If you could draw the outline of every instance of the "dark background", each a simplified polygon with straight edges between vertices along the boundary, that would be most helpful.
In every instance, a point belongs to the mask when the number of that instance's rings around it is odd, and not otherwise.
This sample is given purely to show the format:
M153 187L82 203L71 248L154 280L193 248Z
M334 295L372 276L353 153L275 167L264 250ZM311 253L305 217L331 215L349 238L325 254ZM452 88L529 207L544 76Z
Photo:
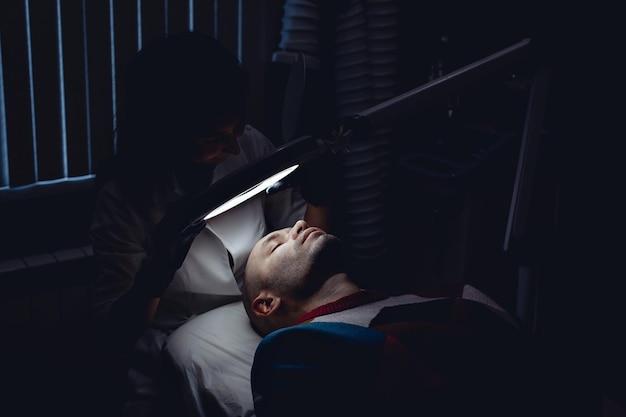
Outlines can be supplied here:
M462 228L469 234L465 249L473 256L465 260L462 276L479 286L487 286L506 306L514 306L515 279L519 265L529 266L539 288L536 335L543 352L548 377L552 380L561 415L601 416L603 395L625 407L624 321L626 317L622 293L624 274L624 224L623 81L623 36L618 12L601 3L575 6L546 3L467 4L463 2L416 2L407 0L399 2L401 12L398 81L399 93L427 82L433 63L442 58L450 71L529 36L538 41L553 66L545 117L545 129L536 166L527 235L508 253L501 252L502 232L508 209L511 165L516 160L515 147L465 184L435 184L403 168L398 162L406 155L426 150L433 142L411 138L435 138L444 132L456 132L438 106L419 115L409 124L396 126L406 140L394 144L394 167L389 212L390 251L383 268L370 271L395 277L384 285L403 288L413 286L416 270L435 279L443 273L443 265ZM90 280L91 267L88 257L66 266L0 274L4 317L27 317L22 321L3 322L3 368L13 389L1 397L30 415L29 410L59 410L78 415L89 413L89 392L99 387L90 377L84 338L88 333L86 310L89 295L82 286ZM87 233L93 202L93 190L2 202L0 220L2 261L88 245ZM518 126L519 113L504 109L523 109L523 94L497 86L480 94L471 91L463 95L459 112L464 122L488 121L506 126ZM257 124L273 138L280 125L280 94L273 94L267 102L276 104ZM269 69L268 84L284 87L285 69ZM304 116L302 130L319 121L319 113L311 111ZM327 103L306 103L307 108L327 107ZM445 34L451 42L440 41ZM461 217L469 210L471 218Z

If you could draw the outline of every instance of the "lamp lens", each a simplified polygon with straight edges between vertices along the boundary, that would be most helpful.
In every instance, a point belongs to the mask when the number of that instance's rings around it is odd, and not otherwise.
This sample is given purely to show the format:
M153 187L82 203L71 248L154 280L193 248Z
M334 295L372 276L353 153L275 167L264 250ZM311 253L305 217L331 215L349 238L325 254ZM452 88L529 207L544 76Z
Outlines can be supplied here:
M216 216L246 201L287 176L300 166L296 164L275 174L244 191L218 207L209 213L204 218L205 221Z

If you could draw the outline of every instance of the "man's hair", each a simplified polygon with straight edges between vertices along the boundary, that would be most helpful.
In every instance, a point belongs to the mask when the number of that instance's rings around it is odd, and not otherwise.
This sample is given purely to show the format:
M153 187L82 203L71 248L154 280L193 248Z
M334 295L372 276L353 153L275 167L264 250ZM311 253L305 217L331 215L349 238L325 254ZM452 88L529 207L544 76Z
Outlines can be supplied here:
M242 289L242 301L246 312L249 318L251 326L259 335L264 336L268 334L271 331L266 324L264 320L256 316L252 310L252 302L260 292L261 288L260 282L256 281L254 285L247 280L245 274Z

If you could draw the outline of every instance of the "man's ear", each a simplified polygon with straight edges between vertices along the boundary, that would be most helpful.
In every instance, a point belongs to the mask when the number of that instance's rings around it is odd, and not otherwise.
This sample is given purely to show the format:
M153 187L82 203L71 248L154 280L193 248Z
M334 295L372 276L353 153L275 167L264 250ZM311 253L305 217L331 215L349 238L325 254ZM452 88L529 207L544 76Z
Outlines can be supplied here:
M260 317L266 317L272 314L276 311L280 305L281 301L280 297L276 297L271 294L263 292L252 301L252 310L254 314Z

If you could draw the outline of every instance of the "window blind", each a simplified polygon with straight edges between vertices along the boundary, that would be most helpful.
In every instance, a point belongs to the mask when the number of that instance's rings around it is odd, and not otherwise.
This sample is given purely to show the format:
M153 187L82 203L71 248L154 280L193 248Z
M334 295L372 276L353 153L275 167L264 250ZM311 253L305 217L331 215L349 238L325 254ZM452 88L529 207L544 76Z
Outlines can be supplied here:
M249 72L255 71L251 80L252 96L261 94L266 58L271 52L271 34L282 9L282 1L232 0L50 0L7 0L0 4L0 200L23 194L31 194L70 187L74 183L84 183L92 180L99 161L112 153L115 148L114 130L122 72L129 58L148 41L168 34L190 30L197 30L213 34L240 59ZM251 119L260 120L262 99L251 104Z

